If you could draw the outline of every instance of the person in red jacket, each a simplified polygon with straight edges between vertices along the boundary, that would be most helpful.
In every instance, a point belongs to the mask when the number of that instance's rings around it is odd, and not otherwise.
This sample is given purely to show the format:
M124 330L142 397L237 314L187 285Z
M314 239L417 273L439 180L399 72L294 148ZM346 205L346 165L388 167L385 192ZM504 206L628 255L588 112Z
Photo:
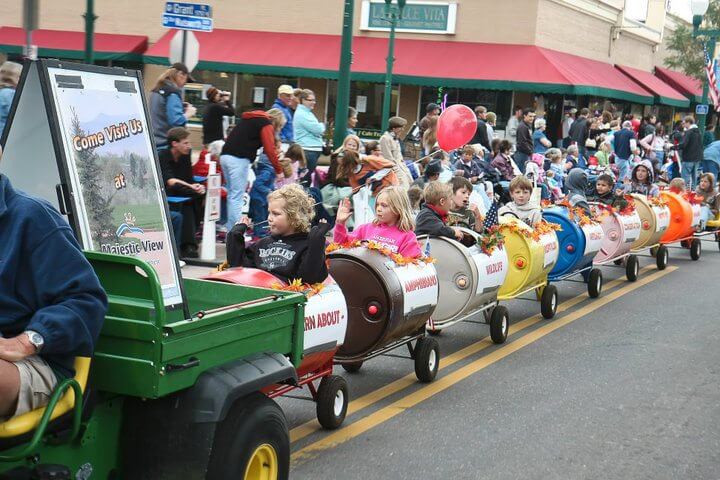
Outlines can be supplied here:
M258 110L243 113L240 120L229 134L220 157L220 162L225 178L228 196L227 201L228 212L226 225L229 231L236 224L241 217L243 198L247 185L248 174L250 166L254 161L258 150L262 147L277 176L282 176L282 167L279 161L279 154L275 145L275 137L286 123L285 115L276 108L267 112Z

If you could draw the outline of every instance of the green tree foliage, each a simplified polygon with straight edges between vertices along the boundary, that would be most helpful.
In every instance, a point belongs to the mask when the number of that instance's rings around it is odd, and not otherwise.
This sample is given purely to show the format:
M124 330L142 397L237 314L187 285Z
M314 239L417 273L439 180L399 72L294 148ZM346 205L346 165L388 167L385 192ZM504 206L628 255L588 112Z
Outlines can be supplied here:
M669 35L668 40L668 48L670 55L666 58L664 62L667 67L680 71L699 80L703 80L704 76L704 63L703 42L708 40L704 37L696 39L692 37L692 27L679 26L676 30ZM703 29L716 29L720 28L720 0L712 0L710 4L701 27Z
M98 161L98 157L93 148L79 152L75 152L78 173L85 205L89 219L92 238L95 245L95 249L99 249L115 231L115 227L113 219L113 207L111 203L112 197L106 198L102 191L103 170ZM72 136L87 136L82 129L77 115L73 110L72 115Z

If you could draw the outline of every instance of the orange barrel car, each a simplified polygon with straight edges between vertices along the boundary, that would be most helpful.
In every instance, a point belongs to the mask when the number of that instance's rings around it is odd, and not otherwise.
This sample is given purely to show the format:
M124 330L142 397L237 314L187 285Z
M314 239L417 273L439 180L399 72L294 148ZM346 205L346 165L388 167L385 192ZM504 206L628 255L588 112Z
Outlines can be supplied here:
M670 224L660 240L661 243L666 245L679 242L683 248L689 248L690 254L692 260L698 260L701 255L701 242L699 238L695 238L694 235L700 222L701 214L701 206L686 199L684 195L668 191L661 191L660 196L670 210Z

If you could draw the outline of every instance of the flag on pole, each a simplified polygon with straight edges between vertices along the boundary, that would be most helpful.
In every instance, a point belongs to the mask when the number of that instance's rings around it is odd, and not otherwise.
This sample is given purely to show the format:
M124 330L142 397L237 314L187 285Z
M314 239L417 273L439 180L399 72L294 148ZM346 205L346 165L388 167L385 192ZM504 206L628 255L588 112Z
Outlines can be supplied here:
M486 214L483 224L484 230L488 230L499 223L498 216L498 202L494 200L491 206Z
M710 100L713 104L716 111L720 111L720 92L718 91L717 78L717 62L715 59L711 59L706 47L704 50L705 60L705 68L708 80L708 89L710 97Z

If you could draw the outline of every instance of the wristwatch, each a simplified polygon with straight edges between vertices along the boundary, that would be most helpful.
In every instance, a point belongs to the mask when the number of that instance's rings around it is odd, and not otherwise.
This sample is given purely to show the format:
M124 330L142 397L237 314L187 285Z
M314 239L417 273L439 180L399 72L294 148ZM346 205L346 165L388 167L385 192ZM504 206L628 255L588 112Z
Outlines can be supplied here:
M40 352L44 345L44 340L43 336L36 332L31 330L28 330L24 332L27 336L31 344L35 347L36 353Z

